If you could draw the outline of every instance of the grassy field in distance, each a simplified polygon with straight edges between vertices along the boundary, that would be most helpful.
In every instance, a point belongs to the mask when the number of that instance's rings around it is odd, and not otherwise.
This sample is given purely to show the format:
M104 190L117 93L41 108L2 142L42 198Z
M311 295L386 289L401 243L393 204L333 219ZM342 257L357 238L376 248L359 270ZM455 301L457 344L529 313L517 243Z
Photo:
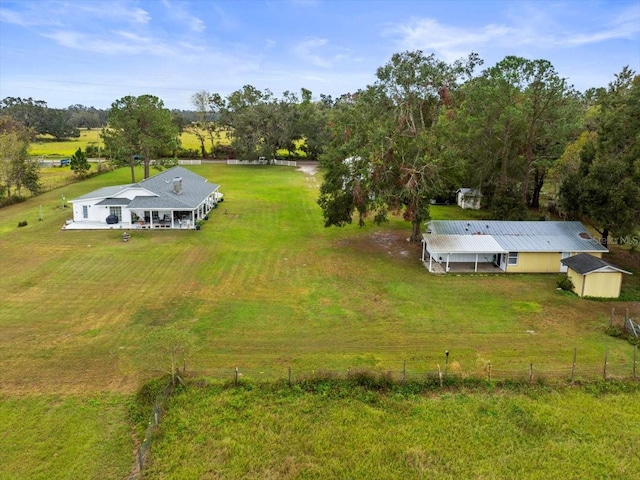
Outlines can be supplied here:
M29 152L31 156L50 158L70 157L79 147L84 151L90 145L105 147L100 137L100 129L80 129L80 137L61 141L55 141L53 137L45 136L39 136L36 141L30 145ZM182 148L189 149L200 151L200 142L194 134L189 132L183 132L180 137ZM227 145L229 141L224 131L218 137L217 141ZM205 143L207 150L210 150L210 141L207 139Z
M35 142L30 145L29 150L29 155L33 157L42 157L48 159L57 159L72 156L79 147L84 151L88 145L105 147L100 137L100 129L91 129L93 130L80 129L80 138L61 141L55 141L51 136L39 136ZM195 134L185 130L180 136L181 146L186 150L195 150L200 156L201 146L200 142ZM228 134L224 131L216 134L215 144L230 145L230 140ZM204 141L207 152L211 152L211 144L208 138ZM286 150L282 150L277 153L283 157L287 155ZM295 143L299 147L303 142L299 141ZM297 153L304 157L304 152L300 151Z
M36 142L32 143L29 148L29 155L38 157L55 158L68 157L72 155L80 148L84 151L88 145L93 145L103 147L103 144L100 138L100 129L81 129L79 138L70 139L62 141L56 141L51 137L47 137L39 136Z

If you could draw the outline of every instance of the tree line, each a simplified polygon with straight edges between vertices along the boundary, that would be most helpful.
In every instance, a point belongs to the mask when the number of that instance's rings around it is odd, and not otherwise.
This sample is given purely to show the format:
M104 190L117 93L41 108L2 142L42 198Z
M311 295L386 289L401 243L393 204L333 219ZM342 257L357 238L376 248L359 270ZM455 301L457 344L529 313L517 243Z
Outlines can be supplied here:
M610 234L619 237L635 233L640 224L640 167L638 137L640 129L639 76L626 66L607 87L578 92L559 75L549 61L509 56L489 68L481 69L483 61L476 53L450 63L418 50L398 53L377 70L374 84L336 98L324 95L317 98L306 88L297 93L284 92L281 96L247 85L226 96L203 90L191 96L192 111L168 110L155 95L129 96L116 100L106 112L76 105L66 110L67 124L89 128L100 125L106 155L118 165L130 165L134 182L134 165L143 163L147 178L151 162L186 154L180 144L180 132L191 132L199 142L198 152L185 152L205 158L273 158L280 152L319 160L325 171L319 199L326 227L350 224L355 217L360 225L370 218L380 224L390 213L400 214L412 224L412 240L421 240L421 227L428 218L431 198L450 195L462 186L478 189L495 219L525 219L531 209L581 220L597 228L606 244ZM46 113L45 102L8 98L0 102L0 115L8 115L32 133L53 132L49 120L61 114ZM11 183L4 174L0 185L6 192ZM540 202L543 190L554 200L550 203ZM13 185L33 185L33 181L13 181Z
M640 227L640 76L625 67L606 88L591 89L581 94L559 76L549 61L509 56L475 76L482 61L476 54L448 63L417 50L393 55L389 62L377 70L375 83L353 94L341 98L331 111L330 121L331 139L320 161L326 170L319 200L327 226L350 224L355 217L361 225L369 217L376 223L385 222L389 213L402 214L412 225L411 240L420 241L422 225L429 217L430 200L438 195L447 195L461 187L480 189L494 219L524 220L532 209L583 221L597 229L606 245L611 233L618 238L634 234ZM541 206L541 193L546 186L555 202Z

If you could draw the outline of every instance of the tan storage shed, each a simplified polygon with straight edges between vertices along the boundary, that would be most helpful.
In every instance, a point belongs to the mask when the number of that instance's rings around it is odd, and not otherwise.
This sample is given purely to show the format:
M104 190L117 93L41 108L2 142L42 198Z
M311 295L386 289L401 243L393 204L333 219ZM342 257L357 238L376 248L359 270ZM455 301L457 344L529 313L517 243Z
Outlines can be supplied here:
M620 290L622 281L622 275L631 273L614 266L601 259L589 254L582 253L562 260L562 264L568 267L567 274L574 286L573 291L581 297L612 298L618 298L620 294Z

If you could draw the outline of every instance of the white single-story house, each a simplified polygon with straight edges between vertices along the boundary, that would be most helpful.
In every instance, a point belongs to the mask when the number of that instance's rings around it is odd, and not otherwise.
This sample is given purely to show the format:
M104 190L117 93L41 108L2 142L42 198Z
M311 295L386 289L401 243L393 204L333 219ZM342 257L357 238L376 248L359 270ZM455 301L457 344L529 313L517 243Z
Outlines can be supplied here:
M73 209L73 220L64 225L64 229L147 228L195 228L196 222L206 216L222 198L222 194L218 191L220 186L193 172L180 166L176 166L136 183L101 188L69 201Z
M573 292L582 297L615 298L619 298L623 274L631 274L631 272L626 271L612 265L601 259L588 254L582 253L562 260L563 265L568 267L567 275L573 284Z
M580 222L550 221L483 221L473 220L451 221L434 221L429 222L427 231L423 236L422 262L428 266L430 272L447 272L453 269L459 271L489 271L513 273L558 273L567 271L567 267L561 261L579 253L586 253L599 258L609 250L592 237Z
M475 189L467 188L461 188L456 191L456 199L458 206L464 209L472 209L476 210L480 209L481 204L482 194L479 190Z

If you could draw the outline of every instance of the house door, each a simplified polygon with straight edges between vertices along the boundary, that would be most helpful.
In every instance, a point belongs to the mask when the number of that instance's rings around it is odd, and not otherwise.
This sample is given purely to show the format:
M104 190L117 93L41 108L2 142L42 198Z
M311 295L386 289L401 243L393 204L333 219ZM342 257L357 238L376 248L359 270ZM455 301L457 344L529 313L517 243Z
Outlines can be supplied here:
M112 207L114 206L110 207L110 215L114 215L118 218L118 222L121 222L122 220L122 209L120 206Z
M570 257L572 253L568 252L562 252L561 255L561 260L563 260ZM561 263L560 266L560 271L561 273L565 273L568 271L568 267L565 265Z

